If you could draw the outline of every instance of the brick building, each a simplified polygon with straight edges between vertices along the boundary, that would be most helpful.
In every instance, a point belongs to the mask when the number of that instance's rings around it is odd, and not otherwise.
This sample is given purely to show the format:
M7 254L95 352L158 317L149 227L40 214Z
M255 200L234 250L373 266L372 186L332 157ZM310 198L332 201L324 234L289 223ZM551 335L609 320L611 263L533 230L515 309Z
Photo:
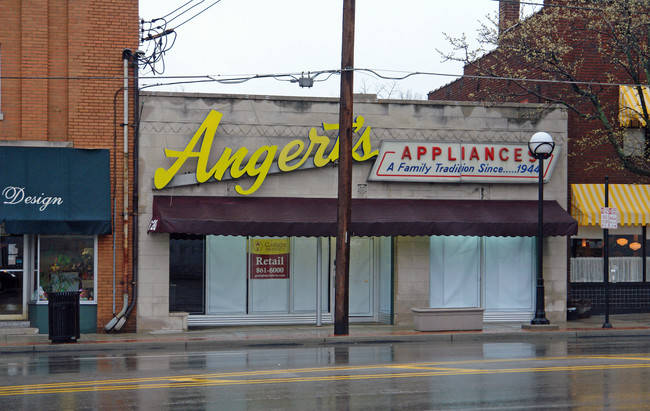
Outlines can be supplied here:
M604 205L604 182L607 175L610 183L609 206L618 208L620 215L618 230L610 232L608 244L610 281L615 281L612 306L615 311L650 311L650 295L647 285L646 225L650 222L650 214L648 177L630 171L624 167L592 104L575 97L576 85L565 82L572 79L583 82L577 86L595 93L623 151L634 150L634 145L641 146L645 130L639 103L624 96L630 89L618 84L648 83L642 69L635 81L613 58L605 35L598 35L590 25L601 10L615 2L584 2L565 0L547 0L542 8L524 21L520 21L520 5L518 1L500 1L499 11L498 46L491 52L465 66L464 77L429 93L428 100L478 101L487 102L552 103L564 100L569 108L568 123L568 179L567 194L572 214L581 224L580 231L570 242L569 300L590 299L596 312L604 308L603 259L605 252L603 232L600 228L600 207ZM534 42L534 35L552 39L553 45L570 51L556 58L562 60L562 66L575 68L573 72L560 72L561 65L547 66L532 64L524 52L516 53L511 45L525 38ZM626 117L620 107L631 108L635 114ZM512 78L539 79L547 81L531 82L512 80ZM640 47L646 50L648 45L641 40Z
M125 140L129 152L133 151L134 83L129 79L128 109L130 124L123 128L125 100L123 91L125 70L123 49L137 50L138 42L138 2L134 0L97 1L61 0L43 0L29 1L7 0L0 2L0 188L3 200L0 207L0 320L28 320L43 333L47 332L48 293L81 289L81 332L95 332L102 329L122 307L126 286L131 286L132 266L129 241L125 243L123 209L125 194L129 201L127 215L132 213L132 189L124 190L133 184L133 162L125 152ZM129 320L122 329L135 329L135 320ZM130 62L125 66L133 79ZM124 164L129 171L125 179Z

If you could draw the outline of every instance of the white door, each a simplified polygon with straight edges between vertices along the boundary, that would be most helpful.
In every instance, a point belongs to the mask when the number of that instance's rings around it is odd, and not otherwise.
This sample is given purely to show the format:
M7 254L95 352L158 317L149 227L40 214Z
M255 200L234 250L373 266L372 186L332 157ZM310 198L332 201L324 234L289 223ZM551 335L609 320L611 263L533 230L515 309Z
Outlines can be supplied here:
M375 289L373 257L373 249L374 245L373 238L369 238L353 237L350 242L349 281L349 316L357 318L365 317L368 321L376 321L377 315L375 308ZM331 251L330 255L331 261L331 275L333 280L335 279L336 238L330 238ZM335 295L335 281L332 282L332 295Z

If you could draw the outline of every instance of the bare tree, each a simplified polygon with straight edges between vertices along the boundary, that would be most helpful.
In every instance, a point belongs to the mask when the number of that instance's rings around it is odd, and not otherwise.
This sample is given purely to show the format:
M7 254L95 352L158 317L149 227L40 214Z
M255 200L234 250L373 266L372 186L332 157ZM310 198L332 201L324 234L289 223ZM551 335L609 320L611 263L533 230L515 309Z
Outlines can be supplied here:
M358 92L365 94L376 94L378 98L383 99L418 100L424 99L424 96L418 93L415 93L411 90L403 91L399 86L399 81L374 83L370 84L364 79L360 83L358 87Z
M647 89L650 77L650 3L646 0L546 0L544 8L509 28L499 30L498 17L491 16L478 32L479 48L472 49L465 37L447 37L454 49L453 53L443 54L444 59L464 62L466 74L480 76L466 81L473 83L473 91L467 97L478 100L533 102L563 105L591 126L590 132L574 139L577 148L587 148L605 143L611 144L617 156L616 165L638 175L650 176L650 119ZM619 85L630 85L640 101L634 114L635 120L627 124L619 124Z

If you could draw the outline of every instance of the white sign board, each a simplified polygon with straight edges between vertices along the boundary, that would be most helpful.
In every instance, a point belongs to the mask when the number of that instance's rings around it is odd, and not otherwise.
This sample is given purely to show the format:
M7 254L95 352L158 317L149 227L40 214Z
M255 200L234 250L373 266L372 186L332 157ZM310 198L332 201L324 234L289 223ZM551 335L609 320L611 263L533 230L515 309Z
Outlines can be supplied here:
M486 182L509 183L537 183L539 178L539 161L530 156L527 144L485 143L444 143L417 141L407 142L383 141L373 168L368 179L372 181L435 182L466 182L479 183ZM545 161L543 177L545 182L549 180L558 158L561 146L556 146L553 155Z
M601 207L601 220L600 225L602 229L618 229L618 212L617 208L609 207Z

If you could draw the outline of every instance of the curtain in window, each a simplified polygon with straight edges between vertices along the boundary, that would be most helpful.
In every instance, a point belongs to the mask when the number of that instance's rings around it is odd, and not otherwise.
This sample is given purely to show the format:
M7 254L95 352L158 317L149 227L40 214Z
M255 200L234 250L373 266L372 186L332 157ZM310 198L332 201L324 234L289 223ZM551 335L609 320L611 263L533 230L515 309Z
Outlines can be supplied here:
M430 272L430 307L438 308L480 307L479 285L480 281L480 268L479 251L480 237L469 237L435 236L431 237Z

